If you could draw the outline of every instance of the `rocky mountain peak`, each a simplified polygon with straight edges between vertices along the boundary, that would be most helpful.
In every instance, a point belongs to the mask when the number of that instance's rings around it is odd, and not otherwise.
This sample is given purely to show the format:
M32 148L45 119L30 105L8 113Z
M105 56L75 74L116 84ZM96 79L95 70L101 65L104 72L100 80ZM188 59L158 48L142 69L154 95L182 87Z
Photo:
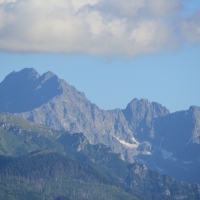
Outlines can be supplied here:
M143 99L139 100L135 98L127 105L126 109L123 110L124 115L126 119L129 123L131 127L131 128L134 132L136 129L140 124L141 123L146 126L150 127L153 119L158 117L167 115L169 114L169 110L161 105L155 102L152 102L152 103L145 99Z
M49 79L53 77L57 77L53 72L49 71L47 72L42 75L42 77L44 80L44 81Z
M40 76L38 72L33 68L23 68L25 69L20 70L22 71L16 72L22 76L29 78L38 78Z
M200 107L196 106L190 106L189 110L188 111L193 113L196 114L200 113Z
M147 99L143 99L139 100L135 98L128 104L125 110L125 112L130 111L132 115L134 115L138 113L141 114L141 119L147 113L151 113L153 118L154 117L163 116L169 114L169 110L161 105L161 104L154 102L150 103Z
M18 72L14 71L10 73L10 74L5 77L4 82L9 82L17 79L18 81L23 79L24 80L31 80L29 81L37 79L40 75L39 74L34 68L25 68Z
M46 73L41 76L35 69L31 68L26 68L18 72L13 72L6 77L0 84L0 110L3 111L15 113L28 111L38 107L44 103L48 102L51 99L62 92L60 82L57 76L56 76L51 72Z

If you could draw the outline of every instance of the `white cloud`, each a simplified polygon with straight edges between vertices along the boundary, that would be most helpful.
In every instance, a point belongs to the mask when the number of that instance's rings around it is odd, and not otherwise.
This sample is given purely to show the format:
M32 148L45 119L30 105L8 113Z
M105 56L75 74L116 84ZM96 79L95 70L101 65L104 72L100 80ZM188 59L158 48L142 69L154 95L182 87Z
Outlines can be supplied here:
M54 52L75 53L79 52L97 54L122 54L130 56L146 53L150 53L164 50L174 48L182 38L182 41L187 41L195 43L200 41L200 26L198 13L191 17L185 19L179 18L183 5L177 0L127 0L123 1L119 0L27 0L0 0L0 50L15 51L37 51Z

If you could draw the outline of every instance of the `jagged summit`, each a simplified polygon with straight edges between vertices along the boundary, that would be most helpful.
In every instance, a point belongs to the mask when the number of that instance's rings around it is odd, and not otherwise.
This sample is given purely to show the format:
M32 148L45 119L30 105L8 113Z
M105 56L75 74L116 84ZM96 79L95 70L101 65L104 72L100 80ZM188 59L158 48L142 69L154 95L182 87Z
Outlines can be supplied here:
M0 110L3 111L15 113L19 112L23 112L35 109L36 108L47 102L51 99L57 95L61 94L61 88L60 81L57 76L52 73L53 72L48 72L42 75L39 74L35 69L31 68L26 68L18 72L13 72L8 75L0 84Z
M23 76L30 77L34 77L38 78L40 76L38 72L33 68L25 68L20 71L16 73L21 74L23 74Z
M53 72L49 71L45 73L41 76L44 77L45 80L49 79L53 77L57 77L58 78Z
M139 114L144 115L150 112L151 112L152 117L155 117L162 116L166 115L170 113L168 109L160 104L155 102L150 102L146 99L140 99L134 98L127 106L124 110L125 113L130 112L131 115L136 115L134 114L141 113Z
M52 78L50 77L54 77L54 76L58 78L53 72L49 71L41 75L33 68L25 68L21 70L16 72L17 71L14 71L7 75L3 81L3 82L7 81L11 81L11 79L16 79L14 80L18 79L18 81L26 79L30 81L32 81L40 78L43 79L47 79L45 80Z
M136 134L139 140L144 140L144 138L153 137L153 135L150 136L149 133L150 128L151 130L152 123L155 118L165 116L169 114L169 110L161 105L161 104L154 102L150 102L146 99L137 100L136 98L132 100L123 111L123 113L125 117L129 124L130 129Z
M8 80L12 79L14 77L18 77L20 79L21 77L21 79L23 78L32 80L30 79L36 79L40 76L38 72L33 68L25 68L23 69L18 72L14 71L10 73L10 74L5 77L4 81L7 79Z
M143 99L145 98L139 99L135 98L129 103L128 104L126 108L127 109L131 108L132 109L136 109L134 108L139 107L141 109L149 109L150 107L155 108L153 109L159 111L166 113L164 114L168 114L170 113L168 109L160 104L156 102L149 102L148 99Z

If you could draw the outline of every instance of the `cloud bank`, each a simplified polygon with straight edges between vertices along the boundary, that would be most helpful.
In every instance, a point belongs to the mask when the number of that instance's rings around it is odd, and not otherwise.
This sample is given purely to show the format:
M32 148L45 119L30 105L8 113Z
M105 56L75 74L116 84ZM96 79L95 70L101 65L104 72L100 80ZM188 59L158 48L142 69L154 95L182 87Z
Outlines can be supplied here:
M84 53L105 55L120 54L132 56L173 49L184 43L198 44L200 41L200 10L191 16L180 16L184 8L183 4L177 0L106 0L0 0L0 51L31 52L51 52L74 53Z

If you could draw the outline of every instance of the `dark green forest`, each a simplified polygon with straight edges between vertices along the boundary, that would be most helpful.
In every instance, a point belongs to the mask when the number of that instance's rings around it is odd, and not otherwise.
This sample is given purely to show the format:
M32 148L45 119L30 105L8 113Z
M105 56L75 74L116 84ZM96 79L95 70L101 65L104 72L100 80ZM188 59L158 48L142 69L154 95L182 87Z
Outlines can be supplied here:
M1 199L71 199L116 199L137 199L117 187L108 179L90 166L70 159L66 157L50 151L39 151L15 158L2 156L0 158L0 189Z

